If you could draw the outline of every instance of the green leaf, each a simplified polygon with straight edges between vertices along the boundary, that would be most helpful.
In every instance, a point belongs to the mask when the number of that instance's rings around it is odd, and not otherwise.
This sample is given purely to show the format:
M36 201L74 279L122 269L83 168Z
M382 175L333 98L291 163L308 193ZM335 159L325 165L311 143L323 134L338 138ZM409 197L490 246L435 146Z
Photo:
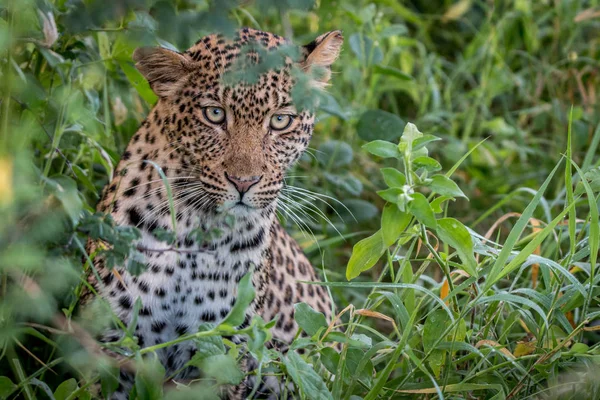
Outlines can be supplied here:
M321 378L313 368L313 367L304 361L301 356L294 352L288 352L284 359L284 364L287 371L298 388L303 398L314 399L329 399L334 400L331 394L327 389L327 387Z
M380 170L383 176L385 183L391 188L395 187L399 188L405 185L406 181L405 175L401 172L394 168L382 168Z
M374 72L380 74L390 76L397 78L401 80L408 81L415 80L412 76L404 72L397 68L389 66L376 65L374 68Z
M111 56L110 41L106 32L98 32L97 35L98 47L100 56L104 61L110 60Z
M435 345L445 333L446 329L450 326L451 322L447 313L442 310L437 310L428 315L423 328L422 342L425 353L430 353L428 359L428 363L433 372L436 377L439 377L446 355L446 351L435 349Z
M413 147L413 142L423 137L423 135L414 124L409 122L404 128L398 147L401 153L406 157L412 153Z
M83 170L82 168L77 165L72 164L72 167L76 177L77 177L78 182L80 182L84 186L92 193L97 196L97 192L96 188L88 176L88 171Z
M348 115L341 108L335 97L328 93L322 93L321 101L319 103L319 109L331 115L337 116L343 120L348 120Z
M392 203L397 203L399 200L399 196L400 196L405 193L402 189L394 187L395 188L384 189L386 190L377 191L377 194L385 200Z
M386 247L383 241L382 231L379 230L371 236L360 241L353 247L353 251L347 266L346 276L348 280L356 278L360 273L373 267L385 251Z
M306 332L309 336L313 336L322 328L327 327L327 322L325 316L321 313L316 311L305 303L298 303L294 305L294 318L298 324L300 328Z
M362 182L351 173L339 174L335 174L327 172L324 172L323 175L329 182L355 196L359 196L362 192L363 188Z
M138 397L139 398L147 400L159 400L163 398L163 383L166 371L156 356L152 358L146 359L142 362L137 364L137 370L135 378L135 387Z
M225 354L226 350L221 336L215 335L213 336L209 336L193 339L196 345L197 351L189 362L190 365L201 366L201 361L208 357ZM214 326L211 324L201 324L197 332L202 332L211 330Z
M142 74L135 68L129 63L120 60L119 65L130 83L135 88L137 92L140 96L147 104L151 105L155 104L158 98L154 93Z
M57 400L64 400L70 396L74 392L79 388L77 382L73 377L61 383L55 391L54 394L54 398Z
M376 109L372 110L368 110L362 114L357 125L357 133L360 138L367 141L371 141L380 139L383 140L394 141L401 136L405 123L401 118L394 114L381 110Z
M216 355L205 358L202 362L201 367L203 373L215 379L220 384L236 385L242 382L244 375L240 370L235 359L231 355L219 354L221 355Z
M428 143L436 141L443 140L442 139L436 136L427 134L428 135L424 135L417 138L413 141L412 146L413 151L419 150L420 149L428 144Z
M339 365L340 355L333 348L329 347L325 347L320 350L320 359L322 363L329 372L336 375L338 363Z
M432 182L428 185L434 192L444 196L455 197L466 197L465 195L455 182L443 175L435 175L431 177Z
M345 360L347 372L356 379L359 379L363 381L368 381L371 377L371 372L373 367L371 361L367 361L365 366L359 370L359 365L366 353L361 349L357 348L349 348L347 351Z
M419 168L423 168L430 172L438 171L442 168L439 162L431 157L425 156L415 158L412 162L413 164L413 169L415 170Z
M53 190L53 193L61 203L65 212L70 218L73 225L76 225L80 218L83 207L83 203L78 191L76 183L70 178L66 176L59 176L49 181L50 186Z
M370 38L361 33L355 33L349 37L349 44L352 51L363 64L363 65L367 66L380 63L383 59L383 53L380 47L375 44Z
M385 28L381 31L380 35L382 38L386 38L394 36L399 36L406 35L408 32L408 28L403 24L394 24Z
M477 263L474 257L473 252L474 245L471 236L465 226L457 220L452 218L445 218L437 220L437 236L444 242L455 248L462 262L463 270L472 276L477 277Z
M405 230L409 223L411 218L409 214L400 210L395 203L387 203L384 207L381 219L381 229L384 245L387 247L391 246L398 238L403 231Z
M350 199L346 200L343 200L343 204L347 207L336 207L342 219L346 222L352 221L354 216L357 222L361 222L370 221L374 218L379 214L379 209L373 204L367 201L360 199Z
M334 140L330 140L320 145L316 154L316 158L322 166L336 168L350 164L353 158L353 151L351 146L345 142Z
M395 158L400 159L402 156L398 149L397 145L393 143L387 141L381 140L376 140L366 144L361 147L366 150L370 153L383 158Z
M440 196L432 200L430 204L432 209L437 215L437 213L441 213L444 211L441 207L444 202L452 199L452 197L446 196Z
M243 276L238 285L237 291L236 302L229 313L221 323L223 325L228 325L236 327L242 324L245 318L246 310L253 300L255 296L255 291L252 282L252 273L248 272Z
M584 181L588 183L589 187L593 193L600 193L600 167L595 167L584 173L582 181L578 182L576 186L576 189L574 193L575 197L585 193L586 189L583 182Z
M101 383L101 390L102 394L105 398L109 398L117 389L119 385L119 371L118 367L113 366L106 362L102 362L99 368L99 372Z
M415 216L418 221L422 223L429 228L433 229L437 229L437 224L436 220L435 215L427 199L423 194L419 193L415 193L412 195L413 199L409 204L409 209L411 213Z
M0 376L0 398L3 399L8 397L17 387L11 380L11 379L5 376Z

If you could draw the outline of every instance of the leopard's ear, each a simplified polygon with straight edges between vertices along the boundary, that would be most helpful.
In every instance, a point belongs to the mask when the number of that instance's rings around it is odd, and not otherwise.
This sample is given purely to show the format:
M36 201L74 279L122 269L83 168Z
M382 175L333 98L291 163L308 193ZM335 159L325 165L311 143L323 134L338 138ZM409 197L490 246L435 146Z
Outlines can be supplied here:
M336 30L321 35L312 42L304 46L305 59L302 63L303 69L307 72L312 72L317 81L324 85L330 80L331 75L331 71L330 67L338 57L340 53L344 39L341 30Z
M133 59L136 63L135 66L139 70L149 83L154 93L160 97L165 97L174 93L177 89L177 83L184 77L192 71L192 66L193 62L184 54L161 47L143 47L135 50L133 54Z

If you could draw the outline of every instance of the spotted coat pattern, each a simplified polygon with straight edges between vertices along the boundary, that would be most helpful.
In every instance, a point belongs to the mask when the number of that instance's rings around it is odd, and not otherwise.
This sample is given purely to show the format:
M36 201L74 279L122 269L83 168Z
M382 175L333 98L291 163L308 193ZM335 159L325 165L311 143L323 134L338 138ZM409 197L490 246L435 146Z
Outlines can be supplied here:
M140 298L141 304L135 334L141 347L159 344L196 331L200 323L221 321L229 312L236 299L237 283L252 268L256 298L247 312L245 326L253 314L260 314L265 320L278 319L273 331L274 342L289 343L297 331L292 304L303 301L331 318L332 307L329 297L322 287L298 282L317 280L314 270L294 239L282 228L276 217L278 197L286 170L305 151L313 131L314 115L309 111L296 109L292 100L293 68L308 71L319 68L312 84L322 87L329 79L329 67L338 55L343 40L339 30L325 34L300 49L299 58L281 57L281 65L261 71L257 79L224 84L224 76L236 68L240 60L258 66L263 53L244 50L258 45L268 53L291 44L277 35L244 28L230 38L220 35L205 36L183 54L161 48L142 48L133 53L137 66L160 99L128 144L112 180L105 189L98 209L112 215L117 224L135 226L141 230L142 238L137 245L144 255L147 270L135 277L119 266L109 271L98 256L95 262L101 281L90 272L89 280L125 324L129 324L135 302ZM184 342L159 350L158 355L169 375L177 371L176 379L193 379L198 371L182 368L196 350L193 343ZM269 122L276 115L291 116L291 124L283 130L273 130ZM176 231L176 242L170 245L155 236L156 229ZM216 107L223 111L226 117L219 123L212 122L205 112ZM158 171L163 171L171 190L175 215L173 219L165 180ZM128 385L125 378L114 398L125 398ZM112 330L105 333L103 340L116 340L120 333ZM257 181L245 190L238 190L237 182ZM190 234L199 230L207 234L203 238ZM220 235L209 235L216 227ZM87 250L93 251L96 245L92 242Z

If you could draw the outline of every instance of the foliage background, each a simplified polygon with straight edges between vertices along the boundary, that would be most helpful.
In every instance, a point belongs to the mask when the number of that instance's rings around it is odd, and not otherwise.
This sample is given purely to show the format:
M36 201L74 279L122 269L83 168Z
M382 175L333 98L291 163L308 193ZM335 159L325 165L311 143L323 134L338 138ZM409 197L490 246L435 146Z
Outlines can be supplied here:
M282 217L317 267L322 265L329 281L344 282L353 244L378 230L385 201L375 193L386 186L379 168L403 166L401 161L371 156L360 147L370 140L398 141L407 121L442 140L428 144L429 154L447 170L474 149L451 176L467 196L447 204L443 212L498 243L508 243L508 251L522 251L542 233L549 235L530 251L558 265L588 290L589 298L576 299L573 282L559 277L543 262L504 277L485 295L503 295L484 304L473 301L483 280L468 281L450 295L449 304L461 316L469 309L465 338L449 337L447 343L424 344L440 306L423 293L398 286L361 288L345 283L330 287L339 309L351 304L366 311L349 310L343 317L347 338L359 334L336 359L315 333L311 342L297 344L311 350L306 357L272 355L272 372L300 387L301 396L380 398L411 396L478 398L598 396L599 339L593 324L599 313L593 242L598 240L598 144L600 140L600 6L598 0L394 1L259 0L252 2L185 0L3 0L0 6L1 117L0 156L0 256L2 302L0 306L0 397L85 398L96 374L73 324L82 274L83 247L89 233L102 229L122 246L113 253L117 260L130 256L132 232L104 224L93 213L101 188L106 184L124 148L156 99L132 64L131 54L138 45L157 45L185 49L204 34L247 26L277 33L306 44L325 31L342 28L346 42L325 101L322 105L310 150L289 175L290 197L316 200L300 209L297 217ZM358 282L416 283L445 299L444 266L460 270L460 259L449 264L450 248L420 249L408 239L392 253L399 257L377 264L359 277ZM485 277L498 253L479 248L479 263ZM533 206L514 240L508 234L534 197ZM546 229L551 220L572 204L567 222ZM588 174L588 187L576 186L582 174L565 159L565 155ZM311 362L318 376L294 373L294 364L301 370ZM561 165L543 194L538 189L560 161ZM416 351L394 359L395 350L407 344ZM335 383L328 379L334 371L344 378ZM457 335L461 328L453 324L448 331ZM397 313L400 303L410 320ZM441 255L438 265L427 258ZM526 224L528 235L519 237Z

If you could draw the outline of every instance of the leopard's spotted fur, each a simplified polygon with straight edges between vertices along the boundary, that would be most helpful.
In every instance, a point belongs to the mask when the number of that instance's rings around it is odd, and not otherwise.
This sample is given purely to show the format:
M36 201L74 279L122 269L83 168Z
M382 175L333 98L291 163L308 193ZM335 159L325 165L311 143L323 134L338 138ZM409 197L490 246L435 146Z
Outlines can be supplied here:
M295 110L291 95L293 83L292 68L308 71L318 69L312 84L322 86L330 79L329 67L338 56L343 39L339 30L325 34L300 49L299 58L283 57L284 64L262 73L256 82L241 81L229 86L220 79L243 57L255 63L262 53L242 50L246 45L261 45L268 53L290 43L277 35L250 29L241 29L231 39L217 34L205 37L184 53L158 48L137 50L134 56L137 66L160 99L130 142L98 208L112 215L118 224L138 227L144 235L139 244L146 258L147 270L138 276L132 276L123 268L107 271L99 258L96 265L102 279L98 283L90 272L90 281L125 324L129 324L135 300L140 298L142 304L135 333L142 347L158 344L197 330L199 323L221 321L235 302L237 282L252 267L256 297L250 308L245 323L256 312L266 320L278 318L273 334L275 341L290 342L298 328L293 318L293 304L304 301L330 318L333 309L324 288L297 282L316 280L315 272L296 242L283 230L276 217L277 200L286 170L305 150L313 130L314 114L306 109ZM168 375L181 369L196 351L193 343L184 342L158 351ZM268 126L273 114L294 114L292 124L285 130L275 131ZM206 230L217 227L222 231L218 237L201 242L189 237L190 232L199 228ZM203 111L208 107L221 107L227 115L222 124L211 123ZM174 227L166 189L157 167L162 168L171 186L176 216ZM155 237L156 228L176 231L177 242L171 246ZM184 368L176 379L194 378L194 370ZM127 383L123 382L115 398L126 398ZM243 193L235 185L245 188L259 176L260 180ZM116 339L117 331L106 333L104 340Z

